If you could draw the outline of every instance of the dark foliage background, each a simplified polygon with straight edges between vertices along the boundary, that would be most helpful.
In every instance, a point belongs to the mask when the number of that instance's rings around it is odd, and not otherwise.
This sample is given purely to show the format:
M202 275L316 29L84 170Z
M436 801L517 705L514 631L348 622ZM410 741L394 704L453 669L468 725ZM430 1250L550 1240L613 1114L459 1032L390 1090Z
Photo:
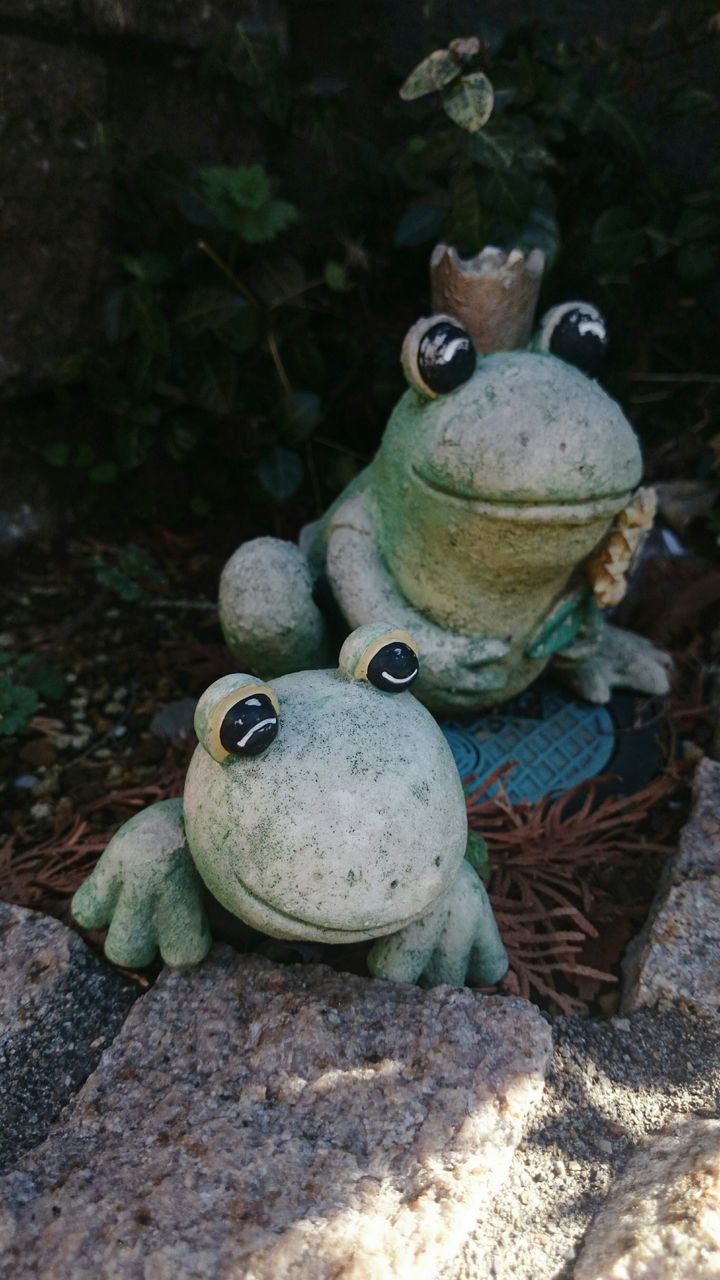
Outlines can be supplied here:
M194 59L186 88L216 79L232 92L239 128L251 126L254 154L239 166L190 165L178 154L153 155L138 166L113 155L118 179L113 212L120 254L116 282L105 300L103 344L58 368L51 404L30 444L62 487L77 522L133 533L150 523L189 528L199 521L230 546L252 532L293 533L300 522L317 514L372 453L402 382L398 359L403 332L428 306L427 261L433 242L444 237L470 252L487 243L544 247L549 259L542 304L578 295L598 302L609 320L613 344L604 382L627 406L642 435L653 476L715 475L717 446L717 334L720 315L718 103L704 70L720 42L720 19L713 4L690 0L678 15L659 10L614 36L574 36L532 20L506 29L476 20L467 30L450 29L444 5L426 4L419 31L400 41L371 5L341 14L315 59L299 12L290 54L240 28ZM449 116L447 99L461 81L407 102L398 93L414 59L473 35L459 70L477 84L483 72L495 91L488 123L472 131Z

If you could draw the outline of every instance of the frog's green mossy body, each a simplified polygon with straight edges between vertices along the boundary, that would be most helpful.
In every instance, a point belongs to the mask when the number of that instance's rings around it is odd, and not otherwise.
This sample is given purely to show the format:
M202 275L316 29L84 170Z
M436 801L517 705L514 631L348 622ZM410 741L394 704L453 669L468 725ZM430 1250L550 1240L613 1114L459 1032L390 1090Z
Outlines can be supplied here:
M592 379L553 355L522 349L481 356L469 381L433 399L410 387L394 409L375 459L351 484L318 523L304 531L298 547L272 539L259 539L241 546L223 570L220 594L221 620L229 646L252 669L269 675L319 663L329 652L329 632L316 601L329 588L348 629L385 615L413 632L423 661L416 692L435 711L467 710L491 705L524 689L556 655L578 691L596 701L606 700L614 683L656 693L667 691L667 661L646 641L603 625L581 570L584 562L606 538L642 476L638 442L620 407Z
M376 976L429 983L499 980L508 965L481 879L465 859L468 835L464 795L450 749L429 713L410 693L387 694L337 671L310 671L280 678L270 687L280 704L278 737L266 751L251 758L230 756L220 761L210 754L207 693L195 718L200 741L189 767L183 800L163 802L148 809L121 828L72 904L76 919L89 929L110 926L105 949L110 958L128 967L149 963L158 945L166 962L177 965L197 963L209 948L210 937L203 906L203 885L224 908L248 925L272 936L336 943L377 939L368 960ZM210 687L226 697L227 678Z

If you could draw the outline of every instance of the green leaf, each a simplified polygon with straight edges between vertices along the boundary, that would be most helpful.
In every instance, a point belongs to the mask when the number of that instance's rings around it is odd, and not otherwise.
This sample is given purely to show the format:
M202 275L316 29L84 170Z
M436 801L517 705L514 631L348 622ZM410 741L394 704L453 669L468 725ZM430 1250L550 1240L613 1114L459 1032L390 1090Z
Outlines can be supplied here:
M324 270L324 281L330 290L341 293L346 292L353 288L353 284L348 275L346 268L339 262L331 260L326 263Z
M608 209L597 218L592 229L591 240L596 257L604 264L618 266L627 266L632 264L642 252L645 245L645 233L643 225L634 210L621 206L615 206Z
M674 235L677 240L684 241L693 241L715 236L720 229L720 217L710 210L697 207L686 207L681 214L676 225Z
M718 266L718 255L708 243L700 241L687 244L681 247L678 253L676 261L676 271L680 279L689 284L702 280L712 275Z
M239 355L252 348L257 339L257 314L241 295L228 289L209 287L192 291L186 298L176 318L178 326L193 335L211 332L221 342Z
M448 206L447 201L434 200L417 202L409 207L403 215L397 225L394 238L395 245L399 247L414 247L428 243L437 236L445 218Z
M165 438L165 445L170 456L177 461L184 461L194 454L202 436L201 430L198 424L178 419L171 422L168 427Z
M39 699L36 691L27 685L19 684L13 684L8 678L2 678L0 682L0 735L9 736L26 727L32 718L38 706Z
M310 391L292 391L287 395L282 403L282 419L290 435L296 440L304 440L311 434L322 418L322 406L320 396Z
M556 216L551 210L544 208L535 208L531 212L528 220L517 238L518 247L523 249L526 253L535 248L541 248L545 254L546 264L546 273L552 267L557 257L560 246L560 231Z
M494 102L493 88L488 78L480 71L463 77L458 84L454 85L443 94L443 108L452 121L460 127L471 133L477 132L487 123L492 113Z
M113 483L117 479L118 471L117 466L111 462L105 462L92 467L89 472L89 476L92 481L97 484L104 485Z
M672 102L672 111L679 115L692 115L697 114L702 116L712 113L717 109L718 99L709 91L697 88L686 87L675 95Z
M66 689L66 681L64 675L56 669L51 667L41 666L33 670L27 678L31 686L42 699L57 700L63 697Z
M189 220L206 224L197 216L203 209L210 213L218 225L232 232L249 243L263 243L274 238L298 218L297 209L287 201L273 199L269 177L262 165L231 167L207 167L196 169L196 179L199 185L199 209L189 208L186 200L183 210Z
M298 212L292 204L283 200L272 200L260 210L246 211L238 228L238 233L248 244L258 244L267 242L273 239L298 219Z
M276 503L283 504L297 491L303 479L304 469L302 460L296 452L281 446L277 446L260 460L257 466L257 474L261 484L265 490Z
M447 49L438 49L420 62L408 76L399 90L400 97L405 101L414 100L441 89L450 83L461 74L461 68Z
M237 388L237 361L233 352L218 346L197 357L187 391L189 402L208 413L219 415L227 415L233 407Z
M49 443L42 451L43 456L50 465L60 468L64 467L67 463L69 456L69 446L66 442L60 441Z

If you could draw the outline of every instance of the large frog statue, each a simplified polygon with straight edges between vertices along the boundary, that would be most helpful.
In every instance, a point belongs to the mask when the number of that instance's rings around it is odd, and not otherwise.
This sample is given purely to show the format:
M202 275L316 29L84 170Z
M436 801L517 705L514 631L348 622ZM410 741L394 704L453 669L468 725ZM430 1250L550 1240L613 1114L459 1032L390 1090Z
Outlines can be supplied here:
M468 834L464 795L450 749L429 712L408 691L419 671L416 645L408 634L383 623L361 627L347 638L340 653L339 668L291 674L267 684L245 674L225 676L206 689L198 704L194 723L199 741L189 768L183 799L159 802L128 821L115 835L89 878L74 895L72 910L78 923L89 930L109 927L105 947L109 959L133 969L150 963L158 950L169 965L198 964L212 944L208 918L218 903L237 920L275 938L341 943L375 940L367 963L376 977L427 984L496 983L507 970L507 959L483 884L465 852L477 862L481 837Z
M242 545L225 566L220 584L220 616L228 646L253 670L269 676L324 663L333 650L333 626L347 630L378 618L393 617L416 637L424 664L415 692L432 710L453 712L489 706L519 693L551 662L574 691L594 702L607 702L615 685L657 695L668 690L670 660L646 640L605 623L598 606L618 601L629 554L654 508L647 491L636 492L642 472L639 443L623 412L592 377L607 339L601 315L589 304L574 303L552 309L527 346L478 355L466 321L457 320L467 300L450 291L451 310L419 320L406 336L401 359L409 386L390 417L377 455L318 522L302 532L300 546L265 537ZM522 254L506 256L487 250L470 264L449 258L456 282L499 281L502 306L510 293L501 272L513 274Z

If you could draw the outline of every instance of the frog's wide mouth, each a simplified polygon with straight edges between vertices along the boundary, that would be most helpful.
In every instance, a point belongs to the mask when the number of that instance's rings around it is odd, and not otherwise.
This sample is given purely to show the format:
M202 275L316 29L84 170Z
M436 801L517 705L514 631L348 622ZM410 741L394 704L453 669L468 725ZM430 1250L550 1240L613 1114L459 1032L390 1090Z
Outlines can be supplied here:
M493 497L427 473L413 464L412 471L417 479L429 489L464 504L472 503L474 509L492 519L528 522L581 524L614 515L630 501L633 490L630 488L594 496L583 501L553 497L544 502L532 497Z
M321 941L330 939L335 942L359 942L397 932L431 910L438 897L447 891L447 886L443 887L437 896L423 906L420 911L385 924L368 922L363 928L333 927L307 920L302 917L285 911L254 893L235 870L233 875L249 905L256 908L263 922L257 926L267 932L272 932L272 919L276 918L279 937L297 937L307 941Z

